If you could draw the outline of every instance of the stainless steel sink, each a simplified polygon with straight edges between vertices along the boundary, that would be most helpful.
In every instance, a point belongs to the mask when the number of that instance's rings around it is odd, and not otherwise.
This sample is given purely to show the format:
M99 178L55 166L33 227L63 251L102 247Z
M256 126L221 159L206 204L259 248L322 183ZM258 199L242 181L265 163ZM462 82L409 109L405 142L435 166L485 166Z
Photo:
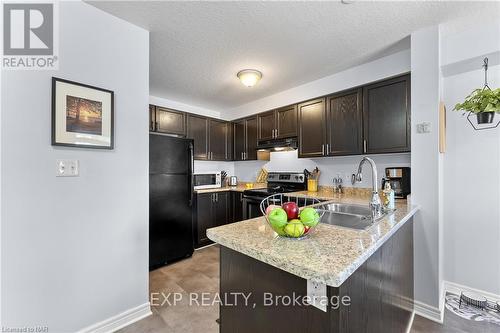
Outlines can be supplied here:
M372 217L372 213L369 206L350 204L328 203L330 204L321 205L316 207L319 211L324 212L320 222L323 223L358 230L364 230L370 227L375 221ZM387 214L384 214L378 218L381 218Z

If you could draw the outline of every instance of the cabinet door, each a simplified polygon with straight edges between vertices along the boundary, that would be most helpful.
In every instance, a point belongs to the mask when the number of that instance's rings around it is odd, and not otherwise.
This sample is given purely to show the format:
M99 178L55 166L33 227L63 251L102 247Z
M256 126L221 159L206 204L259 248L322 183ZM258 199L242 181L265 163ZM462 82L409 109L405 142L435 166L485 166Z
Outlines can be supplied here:
M209 160L226 160L227 156L228 146L227 148L228 138L228 127L226 121L221 121L210 119L209 122Z
M274 138L274 134L276 127L276 114L274 110L257 115L258 127L258 140L270 140Z
M235 161L242 161L246 146L246 120L239 120L241 121L236 121L233 126L234 130L233 136L234 138L234 156L233 156Z
M250 117L252 118L247 118L246 123L246 151L245 160L257 160L257 151L256 153L257 145L257 117Z
M149 105L149 130L151 131L155 131L156 114L156 110L154 105Z
M197 212L196 216L197 226L197 243L198 247L206 245L211 242L206 235L206 230L216 226L215 221L213 209L214 205L215 198L214 193L198 193L197 196Z
M320 157L325 155L325 99L321 98L302 103L298 105L299 133L299 157Z
M277 123L276 125L277 131L277 138L284 138L297 136L297 110L296 105L286 107L276 110Z
M407 75L387 80L364 87L363 93L364 138L366 141L365 153L382 153L405 152L410 151L410 135L411 131L410 124L410 76Z
M238 222L243 220L243 193L241 192L231 192L232 196L232 206L233 206L232 210L233 214L232 218L232 222Z
M208 155L209 150L208 129L208 119L204 117L192 115L188 115L187 128L187 137L194 140L194 159L201 160L207 160L209 156Z
M362 117L362 89L355 90L336 94L327 97L327 111L326 115L327 123L327 145L328 155L348 155L363 154L363 149L362 132L363 128Z
M186 126L185 113L180 111L173 110L160 107L156 107L156 131L159 132L184 136L186 135Z
M214 222L216 226L224 225L230 222L229 216L230 204L230 192L215 192L215 198L214 209L213 207L215 221Z

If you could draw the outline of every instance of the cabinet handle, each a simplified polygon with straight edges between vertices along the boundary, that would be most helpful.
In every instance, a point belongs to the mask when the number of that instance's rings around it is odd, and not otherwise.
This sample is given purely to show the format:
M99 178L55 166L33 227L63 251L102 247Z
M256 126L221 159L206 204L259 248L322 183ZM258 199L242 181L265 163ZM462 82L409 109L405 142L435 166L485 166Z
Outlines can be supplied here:
M330 154L329 153L329 145L327 142L326 147L326 155Z
M213 192L211 195L211 199L212 203L215 201L214 194Z
M275 131L273 128L272 133L272 138L275 138Z
M243 160L243 152L241 152L241 160Z
M215 194L216 200L217 203L218 201L218 193Z
M247 159L246 158L246 152L243 152L243 160Z
M366 153L367 151L367 144L366 140L367 139L363 140L363 152Z
M322 156L324 156L325 155L324 144L322 144Z
M154 129L155 131L158 130L158 123L159 122L155 121L155 125Z

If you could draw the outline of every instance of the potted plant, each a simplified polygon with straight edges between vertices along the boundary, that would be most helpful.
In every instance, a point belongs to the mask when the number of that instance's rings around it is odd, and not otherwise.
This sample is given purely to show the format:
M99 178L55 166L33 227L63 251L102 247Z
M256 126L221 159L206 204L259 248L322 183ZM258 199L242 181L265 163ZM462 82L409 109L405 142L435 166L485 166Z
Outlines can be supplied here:
M476 114L478 124L488 124L493 122L495 113L500 113L500 88L492 90L488 85L487 79L488 61L487 57L483 59L484 77L484 87L481 89L475 89L472 93L468 95L463 103L456 104L453 110L460 111L464 111L470 115L472 113ZM469 120L472 126L475 126Z
M476 114L477 118L478 124L492 123L494 118L495 113L500 113L500 88L492 90L489 87L481 89L476 89L469 95L468 95L463 103L459 103L455 105L454 110L458 111L462 111L469 112Z

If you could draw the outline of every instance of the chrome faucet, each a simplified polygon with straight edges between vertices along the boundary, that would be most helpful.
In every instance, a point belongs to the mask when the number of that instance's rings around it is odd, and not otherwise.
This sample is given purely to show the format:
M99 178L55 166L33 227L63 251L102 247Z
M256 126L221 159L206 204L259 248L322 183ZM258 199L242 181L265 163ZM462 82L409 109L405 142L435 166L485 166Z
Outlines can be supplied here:
M359 165L357 173L355 176L355 182L362 182L362 168L365 162L367 162L370 164L372 172L372 195L370 203L372 214L373 219L376 219L382 216L383 213L381 201L378 192L377 180L378 182L377 174L377 170L375 162L371 158L367 157L363 157Z

